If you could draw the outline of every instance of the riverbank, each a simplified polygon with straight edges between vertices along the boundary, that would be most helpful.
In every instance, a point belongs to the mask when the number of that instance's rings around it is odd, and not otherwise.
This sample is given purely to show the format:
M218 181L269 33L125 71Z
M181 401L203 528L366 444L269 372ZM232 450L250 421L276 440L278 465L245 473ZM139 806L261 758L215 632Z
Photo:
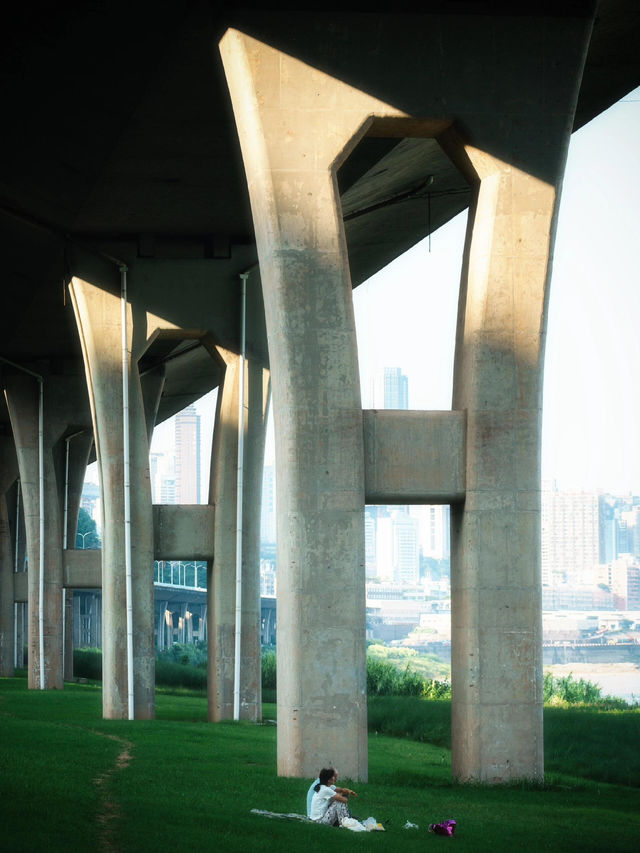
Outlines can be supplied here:
M583 679L598 685L603 694L621 698L628 702L640 702L640 666L629 663L596 663L574 662L563 664L556 664L543 667L545 672L551 672L554 677L563 677L572 674L575 680Z

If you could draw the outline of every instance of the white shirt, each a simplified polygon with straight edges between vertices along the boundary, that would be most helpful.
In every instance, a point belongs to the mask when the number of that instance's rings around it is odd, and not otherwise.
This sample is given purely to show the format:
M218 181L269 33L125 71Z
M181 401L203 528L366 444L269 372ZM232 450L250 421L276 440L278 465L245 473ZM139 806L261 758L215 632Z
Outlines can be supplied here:
M315 792L314 793L311 804L310 815L311 820L318 820L323 817L332 799L336 793L333 787L328 787L324 785L321 785L319 791Z

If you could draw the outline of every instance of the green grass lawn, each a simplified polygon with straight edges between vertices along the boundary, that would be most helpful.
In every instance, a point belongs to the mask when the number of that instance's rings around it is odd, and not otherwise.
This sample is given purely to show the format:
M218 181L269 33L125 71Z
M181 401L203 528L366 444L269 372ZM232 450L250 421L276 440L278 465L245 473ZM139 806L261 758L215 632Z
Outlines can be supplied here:
M272 820L251 814L252 807L281 812L303 812L308 781L276 777L276 726L236 723L208 724L204 696L157 694L157 720L148 722L102 721L100 686L68 684L62 692L28 691L24 678L0 679L0 850L5 851L156 851L160 849L240 851L326 851L355 849L422 851L452 844L459 851L545 850L556 851L636 851L640 845L640 788L633 769L640 739L640 715L636 712L590 714L556 709L546 719L552 757L548 782L544 787L516 786L501 788L453 785L450 778L450 753L447 746L371 732L369 740L370 782L353 786L361 794L352 807L360 819L372 815L383 823L387 832L362 834L284 820ZM610 775L601 758L610 752L619 768L628 764L627 784L612 784L597 777ZM428 823L453 816L459 823L453 840L426 833ZM438 726L447 706L435 703ZM275 717L275 706L265 706L265 718ZM587 770L578 774L575 753ZM403 829L407 820L419 825L419 829ZM433 703L422 702L423 712L428 715Z

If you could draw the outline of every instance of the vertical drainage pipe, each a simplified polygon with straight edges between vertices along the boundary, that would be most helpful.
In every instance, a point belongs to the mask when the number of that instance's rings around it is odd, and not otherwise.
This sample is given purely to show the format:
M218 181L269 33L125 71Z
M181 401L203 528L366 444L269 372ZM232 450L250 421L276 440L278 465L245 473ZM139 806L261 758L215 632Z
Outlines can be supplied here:
M124 518L125 552L126 602L128 704L128 720L134 720L134 694L132 586L131 514L130 463L129 395L129 362L127 324L127 266L123 264L118 266L121 278L121 314L122 336L122 403L123 427Z
M237 477L236 538L236 582L235 627L234 677L234 720L240 720L240 688L242 637L242 575L243 553L242 545L243 535L243 468L244 446L245 371L246 347L246 284L249 273L244 273L239 275L241 280L241 312L239 380L238 420Z

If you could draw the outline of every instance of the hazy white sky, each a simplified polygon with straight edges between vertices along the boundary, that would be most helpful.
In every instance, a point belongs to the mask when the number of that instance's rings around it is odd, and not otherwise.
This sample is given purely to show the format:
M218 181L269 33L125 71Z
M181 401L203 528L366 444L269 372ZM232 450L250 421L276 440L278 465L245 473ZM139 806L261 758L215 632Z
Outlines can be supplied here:
M543 436L543 478L556 479L560 488L600 488L615 492L640 491L640 378L637 374L640 356L640 88L572 136L562 196L551 285L545 378ZM384 366L401 367L409 379L409 406L418 409L447 409L451 408L453 354L461 259L466 221L466 212L432 235L430 253L426 239L355 290L354 299L359 346L363 407L371 407L371 378ZM203 437L211 434L215 394L197 404L203 418ZM153 449L161 449L171 442L172 428L169 423L157 427ZM268 440L267 461L273 461L273 439ZM205 438L202 457L210 452ZM203 471L207 471L208 459L203 458Z
M640 255L640 88L572 136L560 208L550 296L544 396L543 447L543 478L557 479L559 487L640 492ZM460 269L466 219L464 213L432 235L430 254L426 240L358 288L354 295L360 352L363 406L371 406L371 377L383 366L400 366L409 378L409 407L444 410L451 407L453 353Z

